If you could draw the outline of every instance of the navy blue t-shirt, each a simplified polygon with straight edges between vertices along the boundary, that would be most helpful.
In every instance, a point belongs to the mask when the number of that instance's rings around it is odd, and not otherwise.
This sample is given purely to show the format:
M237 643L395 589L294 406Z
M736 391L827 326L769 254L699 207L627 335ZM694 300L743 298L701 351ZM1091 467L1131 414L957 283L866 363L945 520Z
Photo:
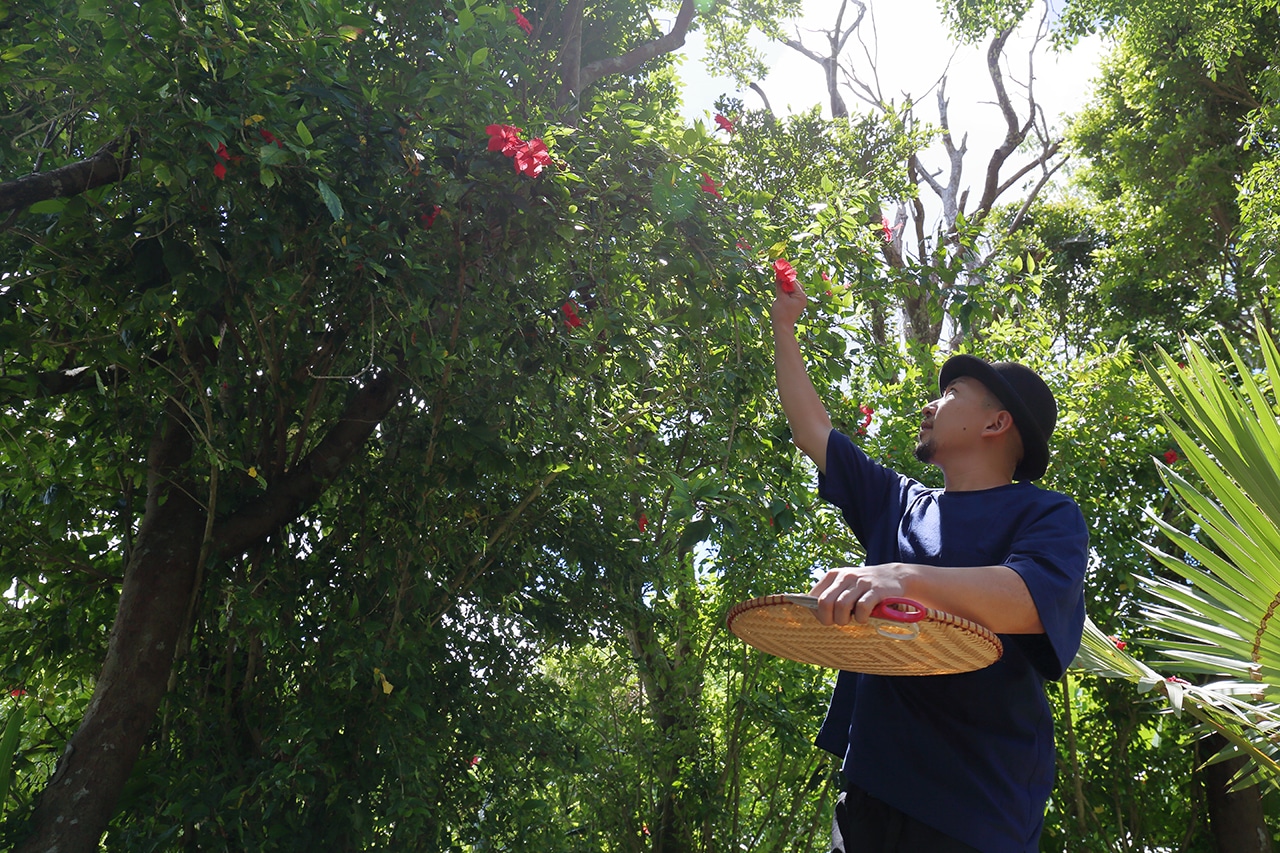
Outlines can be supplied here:
M1087 530L1078 506L1068 497L1025 482L974 492L951 492L927 487L872 461L844 435L833 430L828 441L825 476L819 476L819 494L837 507L866 551L866 565L899 562L958 567L1004 565L1016 571L1026 583L1046 632L1042 635L1001 635L1003 658L980 671L953 675L890 677L841 672L816 745L842 757L845 778L874 797L986 853L1031 853L1037 850L1045 808L1054 780L1053 724L1043 684L1062 675L1078 651L1084 619L1083 584L1087 561Z

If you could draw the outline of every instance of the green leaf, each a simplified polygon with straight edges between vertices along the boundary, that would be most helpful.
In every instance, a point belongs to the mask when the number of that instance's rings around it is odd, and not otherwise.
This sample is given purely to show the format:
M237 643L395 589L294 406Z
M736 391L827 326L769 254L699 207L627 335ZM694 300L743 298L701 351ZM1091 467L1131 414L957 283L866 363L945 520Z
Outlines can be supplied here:
M8 62L16 59L26 52L35 48L35 44L23 44L13 46L0 53L0 61L4 61Z
M260 146L259 151L260 162L263 166L282 165L288 161L288 153L277 145L271 144Z
M344 213L341 201L333 191L322 179L317 182L317 189L330 214L334 221L340 221L344 218Z
M487 58L489 52L489 48L483 47L476 50L471 56L470 65L473 67L483 65Z
M61 213L67 205L68 199L64 198L56 198L39 201L33 204L28 208L29 212L37 214L54 214Z
M315 140L303 120L299 120L295 127L295 131L302 144L306 146L311 146Z
M3 812L4 806L12 780L13 768L13 759L19 743L24 715L24 708L19 704L10 714L6 723L3 735L0 735L0 812Z
M708 516L704 516L688 523L682 532L678 545L678 552L682 554L692 550L696 544L708 538L713 528L713 520Z

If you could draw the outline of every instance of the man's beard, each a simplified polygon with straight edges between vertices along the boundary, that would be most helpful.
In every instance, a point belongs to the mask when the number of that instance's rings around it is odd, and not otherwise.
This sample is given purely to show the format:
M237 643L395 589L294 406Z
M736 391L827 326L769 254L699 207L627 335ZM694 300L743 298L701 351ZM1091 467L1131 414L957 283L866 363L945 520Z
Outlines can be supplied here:
M934 457L935 447L931 439L926 439L918 442L914 450L914 456L919 462L927 464L931 463Z

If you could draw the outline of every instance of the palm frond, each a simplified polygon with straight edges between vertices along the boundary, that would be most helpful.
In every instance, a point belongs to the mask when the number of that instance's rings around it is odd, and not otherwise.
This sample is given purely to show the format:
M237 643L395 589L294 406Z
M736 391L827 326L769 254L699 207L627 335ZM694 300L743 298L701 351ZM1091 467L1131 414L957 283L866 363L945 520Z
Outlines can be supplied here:
M1162 479L1182 510L1188 526L1185 530L1152 513L1148 515L1180 554L1144 543L1147 553L1176 577L1143 580L1149 599L1142 607L1143 616L1160 636L1148 646L1162 657L1151 662L1163 670L1207 680L1202 685L1163 675L1121 651L1090 622L1075 665L1097 675L1133 681L1141 692L1161 690L1175 713L1189 712L1204 727L1224 735L1229 745L1210 762L1245 754L1251 759L1234 783L1239 787L1265 780L1280 785L1280 634L1280 488L1280 425L1275 390L1280 387L1280 351L1260 324L1257 331L1264 369L1252 368L1224 336L1227 363L1216 362L1200 342L1187 342L1181 363L1162 349L1147 370L1168 405L1164 423L1202 486L1157 460Z
M1122 650L1090 620L1086 619L1082 643L1072 667L1099 677L1125 680L1133 683L1141 694L1154 692L1163 695L1174 715L1187 714L1197 721L1200 729L1216 731L1226 739L1227 746L1205 762L1212 763L1243 755L1250 759L1233 784L1236 788L1280 779L1280 704L1264 701L1255 682L1227 679L1200 685L1190 683L1176 676L1163 676L1158 671Z

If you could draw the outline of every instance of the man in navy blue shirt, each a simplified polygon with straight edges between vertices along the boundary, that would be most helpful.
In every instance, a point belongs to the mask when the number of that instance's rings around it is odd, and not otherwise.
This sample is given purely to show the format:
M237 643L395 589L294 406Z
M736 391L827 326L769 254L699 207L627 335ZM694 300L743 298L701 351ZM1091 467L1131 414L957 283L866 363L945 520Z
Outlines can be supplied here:
M916 457L941 469L945 488L931 488L877 464L835 429L808 375L794 330L807 298L798 286L790 293L779 288L771 310L778 389L796 444L818 467L820 496L836 505L866 551L865 565L830 570L812 589L823 624L865 623L875 605L886 598L905 597L985 626L1001 636L1005 652L998 662L976 672L942 676L887 677L841 672L817 744L841 757L846 789L836 807L832 849L841 853L1035 853L1054 776L1052 715L1044 691L1045 681L1060 678L1078 650L1084 618L1083 587L1088 549L1086 528L1078 507L1069 497L1032 485L1046 470L1058 406L1040 376L1020 364L986 362L968 355L952 356L940 370L939 397L923 407Z

